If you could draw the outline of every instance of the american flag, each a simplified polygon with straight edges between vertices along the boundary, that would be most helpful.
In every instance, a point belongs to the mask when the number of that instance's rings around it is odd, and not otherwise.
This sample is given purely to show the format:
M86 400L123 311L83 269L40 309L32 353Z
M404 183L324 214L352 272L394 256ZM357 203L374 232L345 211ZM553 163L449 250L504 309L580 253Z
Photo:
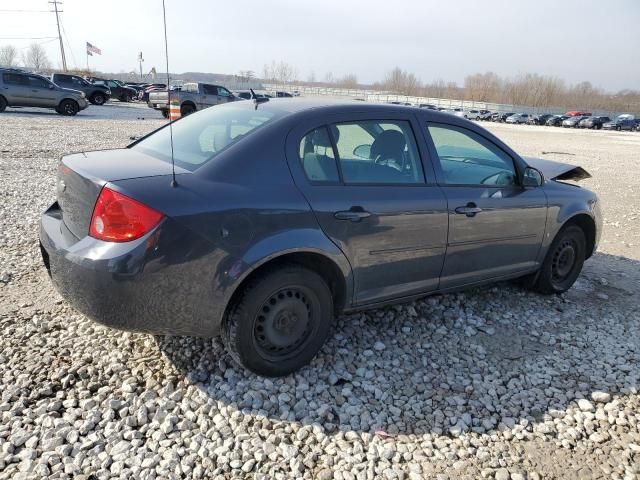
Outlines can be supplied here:
M96 54L101 55L101 50L97 47L88 42L86 42L86 47L88 56L89 55Z

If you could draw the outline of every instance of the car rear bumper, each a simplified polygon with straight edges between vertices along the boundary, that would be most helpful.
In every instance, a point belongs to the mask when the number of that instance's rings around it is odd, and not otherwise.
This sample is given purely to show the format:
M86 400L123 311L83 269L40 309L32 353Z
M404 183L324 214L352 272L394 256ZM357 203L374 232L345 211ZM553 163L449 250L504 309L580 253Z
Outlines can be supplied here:
M165 102L160 101L160 102L150 100L147 104L149 108L151 108L159 110L164 110L168 109L168 104Z
M181 242L192 240L185 237L191 235L169 219L165 219L156 229L138 240L123 243L105 242L87 236L81 239L76 238L65 226L59 206L56 202L40 217L40 244L43 260L55 287L73 307L93 320L106 326L123 330L160 334L188 335L210 337L218 333L225 308L224 303L215 303L215 295L211 292L212 282L204 281L202 275L209 274L201 240L197 240L190 253L196 253L196 258L175 257Z

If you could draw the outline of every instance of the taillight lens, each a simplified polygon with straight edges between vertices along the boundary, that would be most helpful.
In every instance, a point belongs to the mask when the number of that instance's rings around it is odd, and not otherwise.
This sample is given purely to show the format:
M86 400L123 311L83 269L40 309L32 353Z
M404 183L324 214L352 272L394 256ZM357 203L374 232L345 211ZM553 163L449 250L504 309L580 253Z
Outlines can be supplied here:
M89 234L96 239L114 242L123 242L130 241L140 238L154 228L163 217L161 213L129 197L105 187L101 191L94 208L90 226Z

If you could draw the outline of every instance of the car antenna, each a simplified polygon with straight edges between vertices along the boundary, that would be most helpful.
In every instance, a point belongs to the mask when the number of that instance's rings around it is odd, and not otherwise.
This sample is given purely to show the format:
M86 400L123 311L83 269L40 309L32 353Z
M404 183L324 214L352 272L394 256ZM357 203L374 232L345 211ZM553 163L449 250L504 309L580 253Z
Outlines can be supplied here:
M166 15L165 0L162 0L163 12L164 31L165 49L166 68L167 82L167 99L168 103L169 111L171 110L170 87L169 62L168 55L167 27L166 20ZM171 151L172 177L171 186L176 188L178 185L176 179L175 170L174 149L173 140L173 136L172 127L173 121L170 117L169 122L170 141Z
M269 97L259 97L257 96L252 88L250 88L251 96L255 104L255 108L257 111L257 108L260 103L264 103L269 101Z

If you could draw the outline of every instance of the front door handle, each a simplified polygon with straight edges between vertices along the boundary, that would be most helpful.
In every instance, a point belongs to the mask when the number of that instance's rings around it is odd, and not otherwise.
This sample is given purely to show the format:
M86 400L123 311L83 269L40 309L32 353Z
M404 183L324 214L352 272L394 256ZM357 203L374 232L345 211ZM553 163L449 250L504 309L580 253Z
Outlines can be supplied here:
M468 217L473 217L478 213L482 211L482 209L478 207L475 203L471 202L470 202L465 206L461 206L456 208L455 211L457 214L463 214L467 216Z
M352 222L358 222L365 218L371 217L371 213L366 211L361 207L353 207L349 210L345 211L341 211L335 212L334 217L339 220L348 220Z

